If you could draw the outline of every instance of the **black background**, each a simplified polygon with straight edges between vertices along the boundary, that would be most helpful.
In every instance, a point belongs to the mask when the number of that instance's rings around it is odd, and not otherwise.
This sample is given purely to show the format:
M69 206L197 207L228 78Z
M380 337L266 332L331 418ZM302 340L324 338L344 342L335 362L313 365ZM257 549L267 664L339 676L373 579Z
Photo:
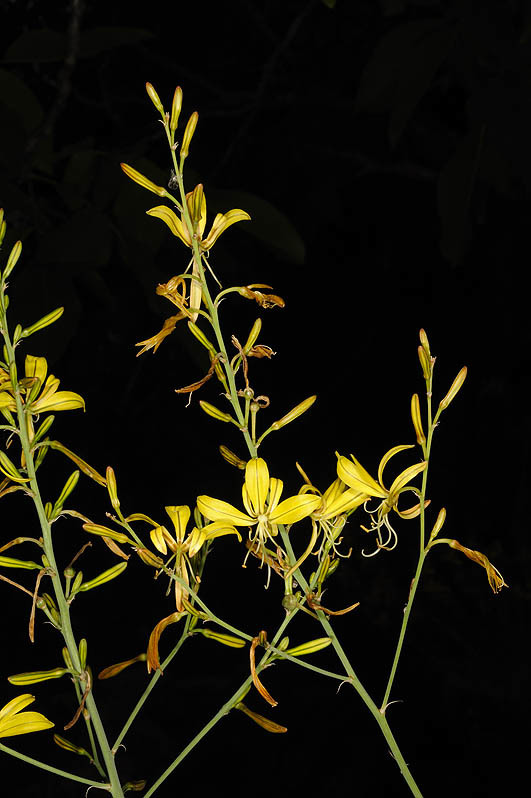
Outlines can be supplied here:
M4 256L19 237L25 246L10 285L10 322L28 324L60 304L67 308L59 323L29 341L26 352L46 355L63 388L83 394L88 412L63 413L55 420L55 436L101 471L113 464L125 512L145 512L163 522L165 505L192 503L200 492L237 501L242 479L218 455L219 442L246 456L238 434L203 415L195 394L189 407L173 389L197 380L209 367L201 348L179 328L155 353L136 358L135 343L154 334L174 309L154 294L155 286L185 268L186 249L144 211L161 202L126 179L118 165L124 160L164 185L170 164L162 128L143 87L149 79L168 108L177 83L184 89L183 122L194 109L200 115L185 176L189 188L203 181L210 213L243 206L254 218L227 231L212 252L211 264L223 284L270 283L287 307L261 311L247 300L230 298L223 306L226 335L244 340L257 314L264 320L261 340L278 353L272 361L253 361L251 379L256 392L271 397L268 423L314 392L319 400L305 417L268 439L260 452L291 492L299 489L296 459L322 490L334 479L335 451L355 454L374 475L382 454L395 444L414 442L408 403L424 387L416 354L419 327L426 328L437 361L434 395L441 398L464 363L470 375L437 431L430 478L433 518L443 504L449 512L444 534L486 554L500 569L511 588L493 597L482 569L442 545L429 556L410 626L388 717L424 796L511 794L524 771L525 740L519 727L527 707L529 332L526 277L529 254L531 3L525 2L338 1L336 6L291 0L129 4L36 2L2 3L0 86L0 201L9 222ZM211 787L238 795L303 790L360 796L409 794L374 723L353 691L278 664L263 676L280 705L271 711L257 694L248 697L249 706L289 727L288 735L269 735L237 712L227 716L156 794L207 794ZM247 649L236 651L196 638L167 672L118 758L124 777L153 780L248 673ZM398 549L365 561L359 515L346 528L353 553L330 584L325 601L335 609L359 600L361 608L335 622L363 682L378 701L383 691L416 559L416 525L400 521ZM151 628L174 607L142 562L132 562L120 580L76 599L72 616L79 635L89 639L89 660L94 672L144 649ZM218 543L207 566L203 597L219 614L255 635L263 627L271 635L283 616L279 584L264 592L264 572L240 568L243 552L228 538ZM6 584L0 586L4 632L0 675L58 665L60 643L54 630L38 621L35 646L27 641L28 598ZM142 665L94 688L112 737L144 687ZM84 788L2 758L2 773L17 775L19 796L83 795ZM64 681L35 685L36 708L55 720L58 732L73 714L71 687ZM31 506L16 495L3 498L1 541L37 532ZM5 743L90 776L89 768L55 747L49 732ZM102 524L108 508L105 490L84 480L70 504ZM59 557L66 565L87 539L72 519L55 525ZM72 468L53 451L42 468L43 493L53 501ZM101 541L95 540L81 567L91 576L116 561ZM333 654L323 651L311 661L336 670ZM219 390L210 382L201 397L219 403ZM295 635L320 636L308 619ZM17 694L4 680L0 705ZM80 723L70 738L86 745ZM415 461L403 456L387 473ZM34 557L29 547L7 554Z

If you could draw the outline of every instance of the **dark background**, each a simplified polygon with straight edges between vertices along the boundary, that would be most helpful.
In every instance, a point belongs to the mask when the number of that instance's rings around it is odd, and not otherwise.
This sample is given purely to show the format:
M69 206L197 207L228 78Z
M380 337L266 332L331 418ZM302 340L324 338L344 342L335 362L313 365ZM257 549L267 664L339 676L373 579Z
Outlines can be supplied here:
M144 512L163 522L165 505L192 503L200 492L237 501L242 477L219 457L219 442L246 456L238 434L203 416L198 397L220 403L218 387L211 382L189 405L173 389L197 380L209 367L200 347L179 329L158 350L136 359L135 343L154 334L174 308L154 294L154 287L185 268L188 253L160 222L144 212L161 201L127 180L118 166L123 160L164 185L171 165L162 130L143 86L149 79L168 108L177 83L184 89L183 123L194 109L200 112L186 173L188 187L204 182L209 214L242 206L254 218L225 232L212 253L211 264L224 285L269 282L287 307L262 312L248 300L231 298L223 306L226 333L244 341L257 314L263 317L262 341L278 352L273 361L253 361L252 385L272 399L267 424L312 393L319 394L311 413L267 440L260 452L291 492L299 489L296 459L322 490L334 479L335 451L355 454L374 475L380 458L392 445L415 442L409 414L410 395L424 389L416 353L419 327L426 328L437 361L434 396L441 398L464 363L470 376L437 430L430 477L433 518L442 504L449 512L444 534L486 554L498 566L511 588L493 597L482 569L442 545L429 556L410 626L388 716L424 796L512 794L524 771L528 620L529 330L526 279L529 250L531 95L531 6L530 2L395 0L326 3L290 0L133 4L4 2L0 30L0 201L9 222L3 256L21 238L25 249L10 283L10 322L28 324L60 304L67 308L58 324L30 340L26 352L45 355L63 387L83 394L88 411L58 415L54 435L101 471L113 464L125 512ZM288 735L269 735L237 712L225 719L156 794L206 794L212 785L235 796L311 789L331 795L409 795L374 723L354 692L279 664L263 677L280 706L271 711L257 694L248 697L249 706L289 727ZM120 754L124 777L154 779L248 673L248 654L196 638L167 672ZM361 608L335 622L363 682L378 701L383 691L416 559L416 525L399 521L399 548L365 562L359 514L350 520L347 536L353 551L328 588L326 603L335 609L359 600ZM89 638L89 659L94 671L143 651L151 628L174 607L144 565L134 561L119 581L76 599L73 616L79 635ZM273 631L283 617L278 583L263 591L264 577L227 538L218 544L207 566L203 597L220 614L250 632ZM54 630L38 621L35 646L27 641L28 598L3 583L0 593L6 629L0 675L58 665L60 643ZM114 735L144 686L142 665L98 686L94 692ZM62 725L74 714L70 686L64 681L35 685L36 707ZM2 541L36 532L31 507L15 494L2 499ZM5 743L89 776L88 766L55 747L48 733ZM20 797L83 794L85 788L30 769L16 790ZM85 479L69 504L102 524L108 508L105 491ZM53 451L42 466L43 494L53 502L72 467ZM58 549L65 566L87 539L77 523L65 519L55 526ZM81 567L92 576L116 561L101 541L95 540ZM22 763L3 757L1 772L22 778ZM324 651L311 661L335 669L334 655ZM308 619L294 635L319 637ZM4 680L0 706L16 694ZM414 461L403 455L387 476ZM86 745L80 724L70 738ZM161 648L171 646L171 628Z

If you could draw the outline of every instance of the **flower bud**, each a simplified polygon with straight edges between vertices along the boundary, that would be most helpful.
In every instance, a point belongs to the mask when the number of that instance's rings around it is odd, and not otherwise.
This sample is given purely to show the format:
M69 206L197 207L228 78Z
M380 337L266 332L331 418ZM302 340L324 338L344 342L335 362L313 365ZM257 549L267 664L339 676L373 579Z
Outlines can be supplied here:
M286 649L286 653L294 657L303 656L307 654L314 653L325 648L331 644L332 640L330 637L322 637L307 642L291 648Z
M192 321L188 321L188 326L190 330L194 336L210 353L214 357L218 354L214 346L206 336L202 330Z
M9 682L17 686L21 686L59 678L69 672L67 668L57 668L46 671L29 672L17 674L7 677Z
M10 557L0 556L0 567L5 567L42 570L42 566L38 564L33 561L25 561Z
M243 348L244 353L246 354L252 349L256 342L260 333L262 326L262 320L258 317L254 323L244 347Z
M230 464L242 470L245 470L247 463L240 458L224 445L219 446L219 450L223 458Z
M272 430L277 430L285 426L303 414L312 406L316 399L316 395L314 395L309 397L297 405L295 407L279 420L270 425Z
M419 398L418 394L413 394L411 401L411 416L416 435L417 442L420 446L427 441L423 430Z
M87 641L84 637L80 641L78 646L80 662L82 669L85 670L87 662Z
M70 752L75 753L79 755L85 756L92 761L92 756L83 748L72 743L59 735L55 734L54 733L53 738L55 743L60 747Z
M23 329L21 332L21 337L24 338L28 337L34 333L51 325L61 317L64 311L64 307L59 307L28 327Z
M108 466L106 470L106 478L107 488L111 502L113 508L117 510L120 508L120 504L117 493L117 485L114 471L112 467Z
M460 371L454 380L448 392L444 398L440 402L439 406L441 410L446 409L450 403L455 397L462 386L466 378L467 374L467 368L465 365Z
M79 588L79 592L85 592L94 588L102 585L118 576L124 571L127 566L128 562L121 562L103 572L89 581L82 583Z
M190 143L195 131L198 119L198 112L193 112L190 117L186 126L180 151L180 155L181 163L188 156Z
M156 91L150 82L146 82L145 87L148 95L156 109L164 116L164 109L161 101Z
M181 87L177 86L174 93L172 104L171 114L170 121L170 129L173 134L178 126L178 122L182 106L182 101L183 95Z
M157 185L139 172L127 164L121 163L120 165L125 174L136 183L161 197L165 197L167 193L165 188Z
M199 404L205 413L210 416L218 420L225 422L235 422L231 415L220 410L214 406L204 400L200 400Z
M210 629L197 629L196 632L201 634L205 637L216 641L229 647L240 648L244 647L246 644L246 640L225 633L221 633Z
M446 518L446 510L444 507L440 510L433 528L431 532L429 540L430 542L435 539L438 534L443 526Z
M52 517L55 518L61 511L65 501L75 488L79 479L80 471L76 469L70 476L65 484L65 485L52 510Z
M19 239L15 244L12 249L7 262L6 266L2 275L2 278L5 282L13 270L17 263L21 253L22 249L22 243Z

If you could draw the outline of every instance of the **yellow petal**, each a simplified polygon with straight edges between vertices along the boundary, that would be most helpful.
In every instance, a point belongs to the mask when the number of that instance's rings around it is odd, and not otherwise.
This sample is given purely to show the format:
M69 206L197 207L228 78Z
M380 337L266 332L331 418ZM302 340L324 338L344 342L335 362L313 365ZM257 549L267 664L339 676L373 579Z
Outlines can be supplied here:
M269 519L271 523L280 524L290 524L295 523L311 514L321 503L322 497L306 494L296 495L281 502L271 514L269 514Z
M5 719L24 709L27 706L35 701L35 697L30 694L23 694L16 697L6 704L0 711L0 723Z
M181 506L169 506L165 507L166 511L170 517L174 525L177 541L181 543L184 541L186 531L186 527L190 517L190 508L186 505Z
M218 521L227 523L236 526L249 526L256 523L256 519L240 511L227 502L204 495L197 497L197 505L198 509L203 516L211 521Z
M351 512L365 502L368 498L367 494L362 493L355 488L349 488L335 497L333 501L326 505L325 512L319 517L325 520L346 512Z
M78 409L85 409L85 403L83 398L77 393L68 391L57 391L46 397L40 397L37 401L32 403L31 407L32 411L41 413L42 412L56 411Z
M265 509L265 504L269 488L269 472L266 462L261 458L253 458L247 462L245 478L245 486L253 509L256 515L264 514Z
M202 530L206 540L214 539L220 536L231 534L235 534L238 538L239 542L241 542L241 536L237 530L233 526L222 523L218 523L214 522L206 526Z
M201 244L202 249L209 249L215 242L220 235L231 225L239 221L251 219L250 215L244 211L239 209L233 209L224 214L217 214L211 229L207 237Z
M29 712L23 712L11 717L0 723L0 737L6 737L29 733L47 729L53 727L54 723L48 720L45 716L40 713L31 711Z
M30 355L26 355L25 362L25 373L26 377L34 377L40 380L41 384L43 384L45 380L47 372L47 360L43 357L38 357Z
M150 536L154 546L158 551L164 555L168 554L167 553L167 548L162 526L158 526L150 531Z
M283 481L279 479L271 477L269 487L268 512L272 512L277 506L281 496L283 489Z
M352 461L343 456L338 457L337 470L339 478L350 487L354 488L370 496L385 498L387 493L368 473L351 454Z
M15 411L16 409L16 404L14 399L11 395L6 392L0 392L0 408L5 408Z
M382 458L379 465L378 472L378 481L383 487L383 471L385 466L394 455L401 451L407 449L414 448L414 445L397 445L389 450Z
M146 212L147 214L161 219L169 228L171 232L188 246L191 247L191 241L189 237L188 231L174 212L169 207L162 205L150 209Z
M195 526L188 539L188 553L189 557L195 556L201 548L206 539L206 537L204 533L204 529L199 529Z

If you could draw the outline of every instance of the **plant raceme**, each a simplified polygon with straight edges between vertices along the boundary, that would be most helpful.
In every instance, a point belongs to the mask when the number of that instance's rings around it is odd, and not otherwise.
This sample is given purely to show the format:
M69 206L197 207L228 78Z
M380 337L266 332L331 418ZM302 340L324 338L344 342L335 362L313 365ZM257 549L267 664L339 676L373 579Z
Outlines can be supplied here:
M184 269L157 286L156 293L177 308L158 333L140 342L140 354L157 349L183 320L208 361L203 377L175 391L191 396L213 379L221 390L221 407L203 399L198 403L207 416L238 430L240 455L221 443L220 452L242 482L242 507L202 493L191 502L164 507L172 528L142 512L123 513L114 470L109 465L103 475L50 434L56 412L86 408L80 394L59 389L59 379L49 373L46 358L28 353L24 357L23 374L19 374L19 350L28 338L61 318L63 308L56 309L28 327L9 325L7 284L21 256L22 242L15 242L0 277L0 332L5 340L0 365L0 408L5 445L0 452L0 497L21 492L35 506L35 531L0 542L0 578L2 590L17 589L29 596L29 638L34 641L36 622L44 616L56 630L61 659L55 667L7 676L12 686L19 687L68 676L73 686L73 717L63 728L85 723L86 748L56 734L53 740L69 755L87 758L94 768L93 779L37 761L0 743L0 750L67 779L108 790L115 798L121 798L126 790L143 790L150 797L222 717L234 709L269 733L287 733L287 728L243 703L252 688L272 707L277 704L259 676L272 661L281 661L353 687L377 723L412 795L422 795L387 721L386 714L408 622L425 558L441 542L483 567L496 594L506 583L485 555L439 534L447 517L442 507L427 534L427 479L435 428L464 383L467 370L462 368L434 414L432 405L434 363L426 333L421 329L418 354L426 390L425 411L416 392L411 399L411 420L417 443L394 446L382 457L375 480L353 455L336 454L336 475L331 485L321 492L297 463L302 480L298 492L284 498L284 480L271 475L266 461L258 452L265 439L308 412L317 398L311 395L269 421L271 399L252 388L252 363L275 356L271 348L260 341L262 318L258 318L244 337L226 336L227 323L220 316L221 301L231 294L255 302L263 310L285 307L270 285L243 280L241 285L223 288L212 270L212 250L221 235L236 223L251 219L241 208L217 214L209 227L204 185L185 190L184 171L199 114L191 113L178 143L176 137L182 106L182 89L176 88L169 112L150 83L145 88L162 121L171 156L171 176L167 189L125 163L121 169L135 184L167 201L146 211L149 216L162 222L191 255ZM418 522L420 552L383 700L379 705L362 684L329 618L351 612L360 602L336 611L322 605L324 587L351 554L355 527L347 524L354 513L366 513L370 520L362 529L371 536L373 547L366 557L395 548L400 542L396 524ZM249 673L206 724L174 757L160 777L148 785L135 773L119 774L115 754L163 673L168 684L179 650L199 636L237 651L248 647ZM99 680L111 679L139 662L146 662L148 682L112 746L94 696L87 640L76 638L71 611L74 600L86 601L85 594L120 580L120 594L138 587L126 584L125 573L132 556L149 567L145 574L165 575L173 589L173 606L148 634L139 631L138 654L100 669ZM202 600L206 562L212 547L228 536L245 545L244 566L251 555L266 570L273 615L281 600L285 616L275 632L238 629ZM11 698L5 690L6 704L0 711L0 738L48 730L55 724L39 713L23 711L35 698L26 693ZM111 507L104 524L69 504L81 474L106 488ZM50 450L59 451L77 466L52 502L43 500L39 472ZM53 526L60 517L73 519L89 538L70 563L57 563ZM83 574L83 552L92 538L112 563L99 573ZM393 457L416 449L421 453L385 487L383 471ZM286 628L295 636L301 611L312 618L317 637L290 646ZM337 657L338 673L315 665L313 655L330 646ZM11 557L13 547L33 545L33 559ZM169 643L173 629L173 648L161 663L161 636ZM4 240L6 225L3 210L0 214L0 243ZM413 493L413 503L403 509L403 493ZM223 594L222 612L232 604Z

